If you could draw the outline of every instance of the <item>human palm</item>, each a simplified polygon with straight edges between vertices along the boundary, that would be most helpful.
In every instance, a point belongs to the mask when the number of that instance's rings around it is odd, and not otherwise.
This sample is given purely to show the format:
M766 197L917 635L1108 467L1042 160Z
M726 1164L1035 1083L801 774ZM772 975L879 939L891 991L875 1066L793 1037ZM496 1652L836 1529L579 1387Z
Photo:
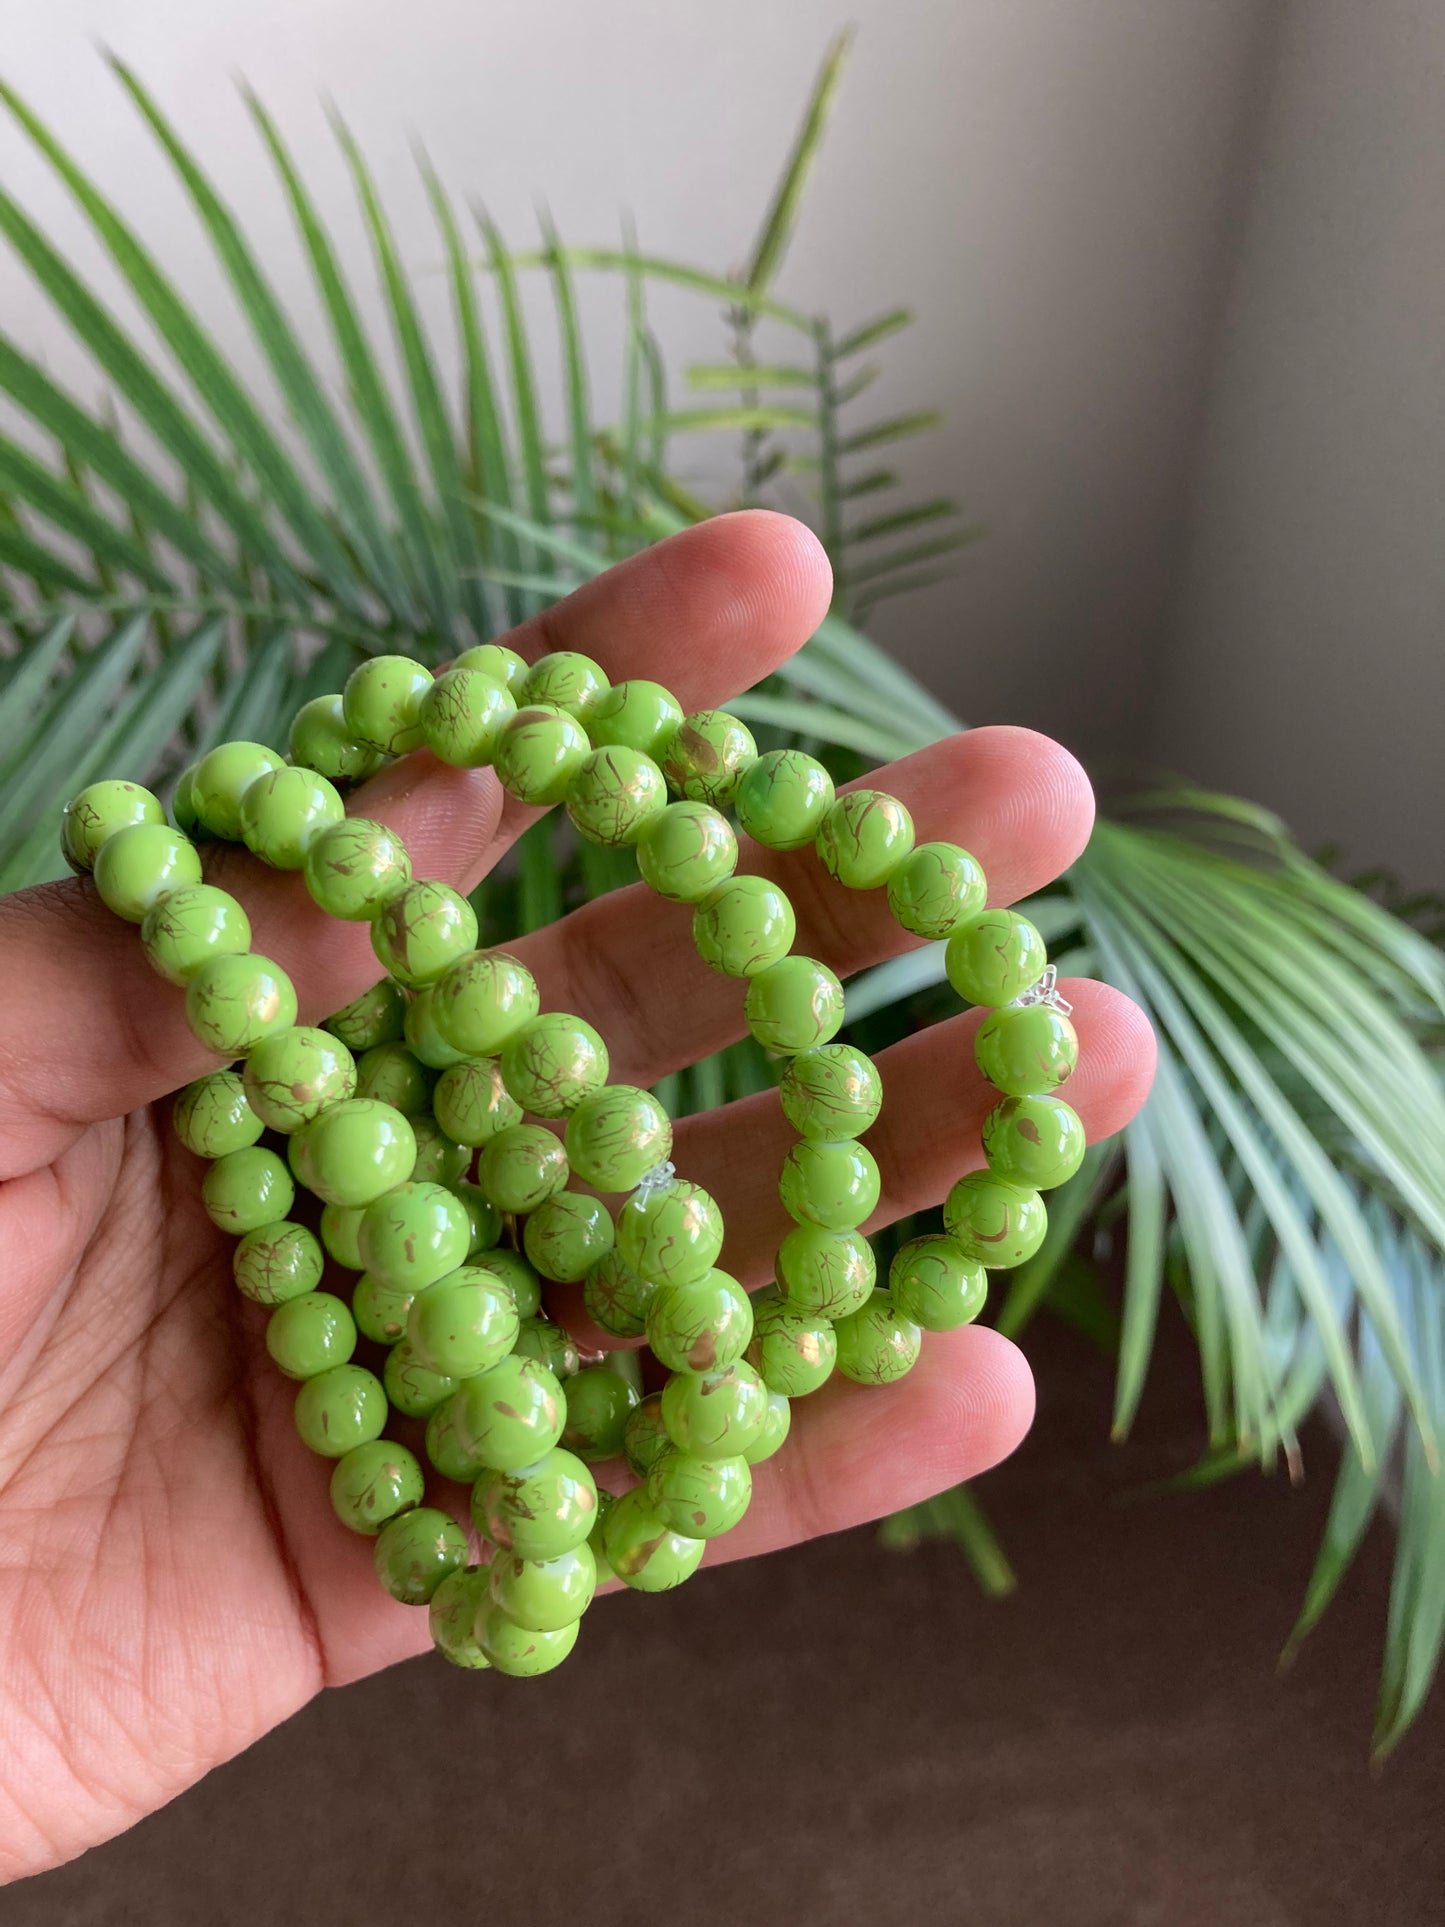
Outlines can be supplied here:
M216 1063L189 1038L176 995L150 973L135 939L80 881L44 886L0 902L0 1878L38 1871L124 1828L288 1716L322 1686L352 1680L426 1647L425 1617L387 1598L370 1575L370 1545L336 1526L321 1469L294 1433L290 1388L270 1367L261 1338L265 1315L230 1285L230 1244L200 1208L197 1163L170 1132L168 1093ZM980 1472L1015 1447L1032 1417L1032 1382L1018 1351L987 1328L931 1337L913 1374L886 1389L836 1382L798 1406L788 1446L759 1470L749 1516L709 1556L740 1557L864 1521ZM528 656L563 647L593 654L612 675L655 675L689 707L722 702L787 657L815 627L828 602L827 564L807 531L783 518L751 513L709 522L617 568L509 639ZM540 980L545 1007L577 1010L608 1038L615 1076L643 1086L741 1034L741 995L694 956L687 912L636 889L613 894L515 946ZM1065 751L1026 731L992 728L933 747L884 774L930 837L961 841L983 860L998 902L1035 890L1072 861L1088 835L1092 806L1084 775ZM979 1128L990 1097L971 1061L974 1020L966 1014L881 1054L886 1107L869 1138L884 1176L878 1224L936 1201L961 1171L981 1162ZM504 798L491 772L451 770L422 753L388 769L356 796L356 811L396 825L422 874L471 888L535 814ZM719 1197L729 1229L724 1261L751 1288L766 1281L784 1220L774 1186L789 1134L771 1092L679 1126L677 1164ZM299 882L226 850L207 868L247 903L258 949L291 972L308 1022L353 998L376 974L365 928L327 922ZM1148 1089L1153 1046L1140 1013L1104 985L1072 985L1082 1056L1070 1093L1094 1140L1121 1127ZM784 880L798 912L799 946L846 974L910 944L876 902L839 891L810 859L745 848L741 865ZM601 1344L570 1287L556 1292L552 1313Z

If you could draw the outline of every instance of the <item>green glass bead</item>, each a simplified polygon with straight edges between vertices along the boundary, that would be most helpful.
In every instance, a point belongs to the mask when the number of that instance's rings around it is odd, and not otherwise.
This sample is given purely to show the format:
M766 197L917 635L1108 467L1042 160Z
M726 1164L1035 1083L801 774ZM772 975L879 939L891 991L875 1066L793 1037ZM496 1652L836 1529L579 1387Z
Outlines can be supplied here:
M280 1371L290 1379L306 1380L350 1361L357 1341L357 1330L349 1308L341 1299L323 1291L314 1291L286 1301L271 1312L266 1329L266 1348Z
M142 786L121 780L106 780L88 785L66 804L61 821L61 851L70 868L78 874L90 873L102 845L122 829L141 824L165 825L165 813L158 799Z
M166 894L202 883L201 858L191 841L165 823L141 822L116 830L97 850L93 868L95 886L103 902L114 913L128 922L142 923L148 911Z
M503 1246L489 1251L479 1260L487 1271L504 1282L512 1294L514 1306L521 1321L531 1319L538 1313L541 1301L541 1285L537 1274L520 1252Z
M530 1212L565 1186L570 1172L563 1143L543 1126L522 1124L509 1127L489 1139L481 1148L479 1163L479 1183L501 1211L517 1213Z
M580 1623L575 1621L556 1631L545 1631L521 1627L488 1598L479 1606L476 1619L476 1635L481 1648L495 1670L504 1676L532 1678L552 1671L568 1657L576 1644Z
M921 1351L921 1327L896 1306L888 1293L880 1290L857 1312L836 1324L837 1368L841 1375L858 1383L887 1384L904 1376L916 1363Z
M251 923L240 903L227 892L212 885L196 884L169 891L147 910L141 925L142 945L150 966L166 981L182 987L213 957L245 954L251 948Z
M244 1296L260 1305L275 1306L316 1289L325 1267L321 1247L313 1233L303 1225L281 1218L248 1231L235 1246L232 1256L233 1274L237 1286Z
M249 786L260 777L285 766L281 757L266 745L243 740L216 746L193 767L189 801L201 825L215 837L236 843L242 839L241 802Z
M361 1334L375 1343L394 1345L404 1337L411 1308L417 1295L416 1290L408 1286L394 1286L364 1271L352 1291L351 1306L354 1319Z
M408 1180L375 1199L364 1210L357 1243L366 1270L391 1287L419 1291L464 1264L470 1239L470 1226L464 1203L441 1184Z
M844 1019L844 992L838 977L826 966L808 957L789 955L748 980L744 1006L745 1018L754 1037L767 1050L789 1054L821 1047L834 1037Z
M703 710L686 715L673 737L666 753L664 773L670 786L686 799L725 809L733 801L740 780L757 758L756 742L749 728L737 718L722 710Z
M982 1129L983 1148L991 1171L1008 1181L1040 1191L1058 1187L1075 1174L1082 1162L1086 1146L1082 1122L1068 1104L1054 1096L1006 1097L986 1115Z
M372 1099L351 1099L332 1106L306 1128L307 1185L326 1205L363 1206L410 1178L416 1161L416 1137L411 1122L389 1106Z
M415 1456L405 1447L384 1437L355 1447L337 1462L330 1481L330 1503L344 1525L364 1536L375 1536L388 1521L420 1504L424 1490L423 1472Z
M615 1232L610 1214L600 1201L575 1191L563 1190L538 1206L526 1221L523 1242L527 1257L542 1276L558 1282L579 1282L594 1262L613 1247Z
M203 1157L215 1159L257 1143L265 1128L248 1103L241 1074L225 1069L208 1075L186 1085L176 1098L171 1121L177 1136L187 1149Z
M345 818L342 796L327 778L300 767L283 767L260 777L245 790L240 807L241 834L252 853L272 867L289 871L301 868L308 848L320 834Z
M307 848L303 864L306 886L312 898L326 914L348 922L369 921L411 884L411 860L398 834L383 825L366 818L350 818L323 831Z
M597 746L618 746L639 750L659 763L664 761L673 739L683 720L680 705L662 685L641 678L616 683L589 707L586 720L592 742Z
M589 1317L604 1331L619 1337L640 1337L645 1329L646 1310L652 1296L659 1288L631 1269L614 1248L593 1264L586 1275L583 1290L584 1306Z
M797 1224L783 1240L776 1257L776 1280L789 1310L805 1315L819 1315L835 1321L856 1311L872 1295L876 1280L876 1261L867 1240L857 1230L830 1231L809 1223Z
M403 1042L394 1041L372 1047L362 1054L356 1065L355 1096L374 1098L409 1116L424 1112L430 1108L435 1074L420 1062Z
M675 1374L662 1391L662 1415L673 1444L696 1457L710 1459L742 1455L763 1431L767 1419L768 1391L758 1373L741 1359L723 1370L705 1374Z
M379 1532L374 1551L375 1572L384 1590L401 1603L416 1606L428 1604L446 1578L465 1569L469 1546L464 1530L453 1518L436 1508L417 1506L390 1519Z
M365 1207L348 1207L325 1205L320 1213L320 1238L327 1254L336 1262L351 1270L362 1271L364 1267L360 1256L358 1240L360 1223Z
M890 1265L888 1292L899 1312L929 1332L950 1331L972 1322L983 1308L988 1288L984 1266L966 1257L958 1243L949 1235L928 1235L910 1241L899 1248Z
M797 931L792 905L782 890L760 876L736 876L712 890L696 905L692 929L693 941L705 964L728 976L754 976L779 960L790 951Z
M420 1363L459 1381L490 1371L510 1354L520 1326L512 1296L504 1282L482 1269L464 1266L416 1296L407 1320L407 1339Z
M420 746L423 740L420 716L422 701L433 679L431 672L420 664L399 655L380 655L363 662L350 675L341 694L344 723L355 740L387 755L400 756Z
M639 1478L644 1478L658 1458L673 1448L664 1418L660 1393L652 1393L642 1399L629 1416L624 1427L623 1449L627 1464Z
M947 842L931 842L917 845L887 880L889 905L896 922L911 934L930 940L944 940L984 909L987 897L987 883L981 865L963 848Z
M171 815L176 827L195 842L208 840L209 834L199 822L194 803L193 788L195 764L181 771L174 784L171 803ZM78 867L71 862L72 869Z
M443 1040L468 1057L494 1056L520 1028L536 1017L541 1004L535 980L525 966L503 951L478 951L454 964L436 987L433 1015Z
M492 1250L498 1243L502 1229L501 1214L478 1186L460 1179L452 1187L467 1214L469 1230L468 1257Z
M249 1054L242 1077L252 1109L268 1128L287 1135L318 1116L325 1107L352 1096L356 1086L356 1064L350 1051L333 1034L315 1027L294 1027L262 1039Z
M519 702L561 708L580 719L610 687L610 681L598 664L589 657L578 652L558 651L542 656L527 672L519 693Z
M607 1048L597 1031L578 1017L552 1011L534 1017L503 1044L500 1061L506 1088L524 1111L546 1118L560 1118L605 1082L609 1063Z
M476 913L466 898L445 884L430 880L414 881L380 908L372 922L372 944L377 957L389 974L408 987L417 988L437 982L454 964L474 950L478 932Z
M202 1200L208 1216L218 1228L238 1236L286 1218L295 1199L295 1185L285 1163L273 1152L256 1145L219 1156L208 1168L202 1182Z
M807 1396L827 1382L836 1364L837 1344L830 1320L817 1314L803 1315L779 1300L769 1300L756 1309L753 1337L745 1355L770 1392L779 1392L790 1398Z
M533 1318L521 1322L513 1349L517 1356L532 1359L542 1365L560 1381L568 1381L580 1368L580 1355L576 1342L566 1330L547 1319Z
M950 982L961 997L973 1005L998 1006L1009 1003L1040 980L1048 962L1044 941L1032 923L1014 911L999 908L984 911L959 927L947 941L944 964Z
M487 1598L488 1570L480 1567L468 1567L452 1572L440 1583L430 1600L428 1611L430 1635L435 1648L452 1666L472 1670L490 1668L490 1662L475 1639L474 1628L479 1608Z
M426 1419L457 1389L460 1381L423 1363L408 1340L403 1338L388 1350L383 1368L383 1382L390 1404L406 1417Z
M733 1277L714 1268L698 1283L662 1286L649 1301L645 1318L648 1344L660 1362L676 1372L708 1373L721 1370L743 1357L753 1333L754 1319L750 1298Z
M437 677L423 695L419 715L426 744L438 759L454 767L483 767L491 762L502 727L516 712L516 702L506 687L473 667L455 666Z
M639 871L651 889L669 901L697 903L732 876L739 856L735 832L714 807L698 802L684 801L668 805L646 828L637 846Z
M650 1506L643 1486L622 1495L611 1509L603 1529L603 1547L608 1566L616 1576L635 1591L658 1592L672 1589L690 1577L701 1563L707 1543L701 1538L672 1531Z
M720 1253L724 1235L722 1215L715 1201L700 1185L675 1179L630 1196L618 1211L616 1222L618 1252L630 1267L654 1283L677 1285L699 1283L712 1269Z
M457 1388L432 1410L425 1422L425 1447L430 1463L442 1477L454 1482L468 1484L480 1476L486 1469L471 1440L459 1431L460 1401L466 1384L458 1384Z
M775 1455L787 1440L791 1424L791 1401L783 1394L769 1391L767 1410L762 1430L751 1444L741 1454L750 1466L761 1464Z
M863 1135L876 1120L882 1106L882 1082L875 1065L865 1053L848 1044L828 1043L795 1055L783 1074L778 1091L784 1115L799 1134L808 1139L834 1141Z
M292 763L326 778L332 783L357 784L378 770L383 759L379 751L353 737L346 724L341 693L318 696L301 707L291 725L288 742Z
M554 1446L535 1461L479 1480L473 1492L473 1508L478 1524L498 1547L528 1560L552 1560L586 1542L597 1513L597 1488L591 1472L575 1454Z
M474 646L462 652L453 662L452 667L474 669L500 684L515 696L524 682L530 666L519 653L503 645L490 643Z
M1004 1095L1018 1097L1050 1094L1068 1079L1077 1065L1078 1037L1067 1016L1041 1003L1030 1007L995 1009L984 1021L975 1037L975 1058L982 1075Z
M871 1152L854 1140L828 1141L802 1139L793 1145L785 1160L779 1180L779 1194L786 1210L796 1221L811 1223L833 1231L853 1229L865 1221L877 1207L880 1193L880 1173Z
M185 988L185 1013L189 1027L199 1044L225 1058L245 1056L265 1039L293 1028L297 1015L296 992L289 976L274 962L258 954L217 956L201 966Z
M674 1449L662 1455L652 1466L644 1486L648 1505L669 1530L704 1540L720 1536L738 1524L746 1512L753 1492L750 1463L741 1456L706 1462Z
M471 1147L460 1145L441 1129L434 1117L423 1113L412 1119L417 1151L412 1175L417 1180L437 1183L451 1189L460 1181L470 1166L472 1155Z
M604 1192L631 1191L647 1173L669 1157L672 1146L672 1125L663 1106L648 1092L627 1085L609 1085L581 1099L569 1114L564 1141L573 1172L584 1182Z
M493 766L504 787L521 802L544 807L562 801L591 748L586 729L560 706L528 705L519 709L503 726L494 749Z
M637 843L650 824L658 819L668 805L666 782L658 765L647 754L618 745L592 751L584 760L568 789L566 810L575 828L587 841L604 847L619 848Z
M415 992L406 1007L403 1022L403 1039L414 1057L429 1070L443 1072L467 1061L466 1053L459 1051L445 1039L436 1021L436 1001L439 985L432 985Z
M802 849L813 841L834 801L835 787L831 776L819 760L795 748L767 752L753 762L738 784L734 801L739 827L766 848L777 850Z
M506 1473L532 1467L557 1445L565 1425L565 1398L558 1378L534 1358L512 1356L504 1359L488 1373L465 1380L449 1403L453 1410L453 1424L458 1443L487 1467Z
M567 1416L561 1444L587 1463L621 1457L627 1421L639 1402L639 1394L630 1382L604 1363L581 1369L567 1380L566 1389Z
M320 1456L338 1459L353 1448L379 1438L388 1419L388 1401L381 1381L366 1368L348 1363L334 1366L306 1379L298 1392L294 1407L295 1426L304 1443Z
M597 1580L597 1564L589 1545L584 1543L553 1559L544 1561L527 1560L510 1554L499 1554L489 1567L489 1595L494 1605L519 1626L542 1632L558 1632L578 1621L594 1597Z
M911 814L900 801L879 790L855 790L837 800L826 816L814 842L818 855L827 872L846 887L863 890L877 888L887 883L914 848L915 834Z
M326 1020L322 1027L338 1037L355 1054L402 1039L408 1005L406 993L389 978L384 978Z

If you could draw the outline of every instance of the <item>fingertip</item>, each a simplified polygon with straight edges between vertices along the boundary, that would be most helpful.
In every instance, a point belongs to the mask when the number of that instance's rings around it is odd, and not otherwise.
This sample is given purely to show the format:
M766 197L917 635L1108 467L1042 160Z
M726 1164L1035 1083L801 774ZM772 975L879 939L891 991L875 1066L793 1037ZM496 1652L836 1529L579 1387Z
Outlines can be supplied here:
M959 1331L925 1338L921 1364L937 1408L931 1429L943 1461L941 1472L950 1481L973 1477L1011 1455L1027 1436L1036 1412L1036 1392L1032 1372L1022 1350L992 1327L973 1325Z
M1046 847L1051 876L1071 865L1088 844L1095 820L1095 800L1092 784L1081 762L1061 744L1039 732L1015 725L989 725L970 730L962 740L968 744L976 780L985 785L994 774L1005 799L999 825L1001 843L1016 846L1025 858L1042 845ZM997 888L1000 879L990 876Z
M1081 1037L1080 1065L1064 1094L1086 1113L1091 1142L1118 1132L1135 1115L1148 1096L1157 1066L1157 1040L1148 1016L1132 998L1110 984L1092 979L1068 979L1061 987L1073 1007L1075 1026Z

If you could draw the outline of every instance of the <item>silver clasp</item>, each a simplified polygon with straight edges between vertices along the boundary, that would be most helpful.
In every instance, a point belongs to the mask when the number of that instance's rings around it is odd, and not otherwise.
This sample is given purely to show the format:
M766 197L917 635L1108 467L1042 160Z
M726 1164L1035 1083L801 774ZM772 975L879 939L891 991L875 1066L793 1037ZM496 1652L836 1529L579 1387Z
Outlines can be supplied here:
M1055 965L1050 964L1046 968L1038 982L1025 991L1012 1002L1015 1009L1043 1005L1064 1016L1072 1015L1073 1006L1059 994L1057 989L1058 975Z

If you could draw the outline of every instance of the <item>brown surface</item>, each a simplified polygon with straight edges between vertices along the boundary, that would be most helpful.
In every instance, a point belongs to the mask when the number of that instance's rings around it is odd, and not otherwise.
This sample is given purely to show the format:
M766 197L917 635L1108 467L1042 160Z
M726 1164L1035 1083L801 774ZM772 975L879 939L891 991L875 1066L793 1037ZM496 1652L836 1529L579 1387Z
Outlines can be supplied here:
M1077 1339L1040 1332L1041 1422L1019 1458L980 1487L1023 1580L1013 1601L982 1600L949 1547L885 1555L866 1531L718 1573L667 1598L604 1601L564 1672L536 1683L457 1675L428 1658L326 1698L126 1837L0 1897L3 1927L244 1927L416 1921L603 1927L736 1927L761 1921L1011 1927L1415 1927L1445 1921L1445 1728L1438 1699L1380 1781L1365 1759L1390 1557L1383 1535L1288 1679L1274 1675L1328 1496L1329 1441L1313 1441L1317 1475L1301 1492L1255 1478L1199 1495L1116 1505L1110 1495L1186 1460L1196 1434L1188 1357L1180 1356L1146 1408L1142 1443L1117 1453L1102 1445L1108 1372Z

